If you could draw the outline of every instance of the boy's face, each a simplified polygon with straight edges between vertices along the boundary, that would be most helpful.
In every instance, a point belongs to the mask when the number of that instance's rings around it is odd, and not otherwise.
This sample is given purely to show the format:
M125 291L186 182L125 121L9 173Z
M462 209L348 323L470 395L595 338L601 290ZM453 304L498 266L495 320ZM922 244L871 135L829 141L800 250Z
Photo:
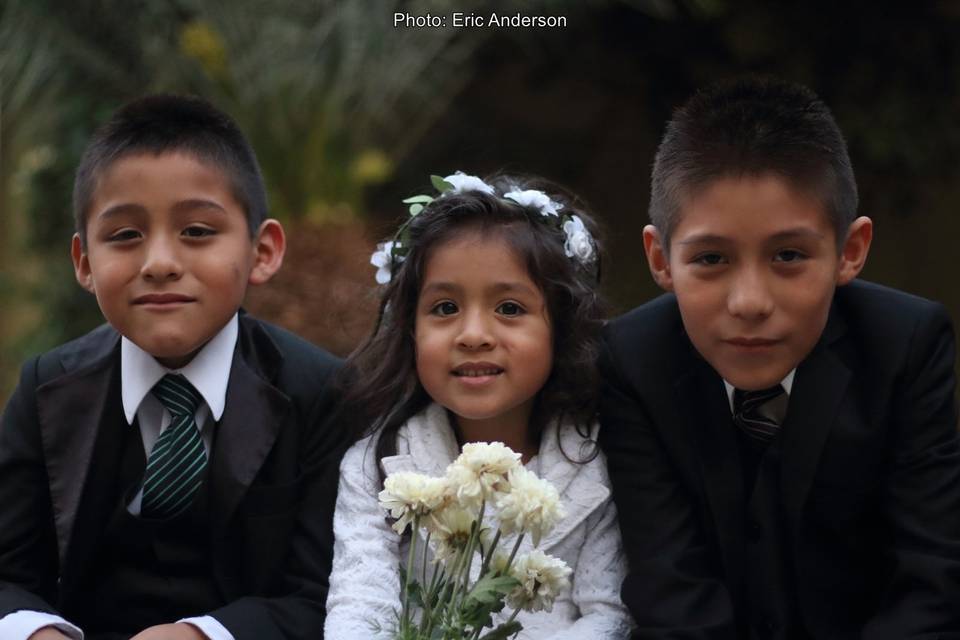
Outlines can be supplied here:
M867 255L872 233L871 220L862 216L853 223L838 255L833 227L818 200L796 192L780 177L768 176L721 178L686 202L670 242L669 255L663 250L657 229L649 225L644 231L644 242L651 270L659 285L676 294L685 330L697 350L726 381L743 390L761 389L777 384L810 353L825 327L835 287L849 282L860 272Z
M78 236L73 237L72 254L78 282L95 295L105 318L122 334L169 368L181 368L222 328L242 304L248 283L266 282L281 265L284 247L283 230L275 220L267 220L252 241L243 208L235 199L225 174L187 154L172 152L159 155L141 154L120 158L101 175L86 217L87 246L84 252Z

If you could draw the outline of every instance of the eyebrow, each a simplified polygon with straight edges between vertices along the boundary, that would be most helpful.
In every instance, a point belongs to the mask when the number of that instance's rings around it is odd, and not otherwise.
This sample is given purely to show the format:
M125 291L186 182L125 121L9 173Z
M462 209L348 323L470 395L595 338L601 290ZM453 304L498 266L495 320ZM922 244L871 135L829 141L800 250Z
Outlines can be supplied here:
M192 198L176 202L172 209L173 213L180 214L199 209L212 209L226 213L225 209L221 205L214 201L201 198ZM146 208L139 204L135 203L121 203L109 207L96 216L100 219L107 219L125 214L132 215L142 215L146 213Z
M486 288L488 292L497 293L505 293L516 292L525 293L529 295L536 295L537 292L525 284L518 282L498 282ZM439 281L437 282L430 282L423 287L422 293L443 292L460 293L463 289L463 287L453 282Z
M781 231L770 236L769 240L774 241L781 241L799 238L811 238L822 239L825 235L809 228L801 227ZM707 233L702 234L696 234L684 239L675 241L680 245L711 244L728 244L734 241L731 237Z

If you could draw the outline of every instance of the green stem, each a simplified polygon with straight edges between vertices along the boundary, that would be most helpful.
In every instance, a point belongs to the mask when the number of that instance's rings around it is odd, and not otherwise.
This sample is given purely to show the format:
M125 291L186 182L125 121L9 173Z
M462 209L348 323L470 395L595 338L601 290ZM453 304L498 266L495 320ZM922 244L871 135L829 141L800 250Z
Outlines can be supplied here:
M410 625L409 614L409 597L408 595L411 577L413 571L415 554L416 541L418 537L419 527L419 515L415 515L414 522L411 531L411 537L405 575L405 583L403 591L402 604L402 616L400 624L401 630L405 631L409 629Z
M509 573L509 571L512 566L513 561L519 549L521 543L525 534L526 533L521 532L517 539L515 544L509 557L505 570L505 575Z
M501 530L498 528L487 554L483 561L478 579L478 580L486 575L492 558L494 556L494 552L501 537Z

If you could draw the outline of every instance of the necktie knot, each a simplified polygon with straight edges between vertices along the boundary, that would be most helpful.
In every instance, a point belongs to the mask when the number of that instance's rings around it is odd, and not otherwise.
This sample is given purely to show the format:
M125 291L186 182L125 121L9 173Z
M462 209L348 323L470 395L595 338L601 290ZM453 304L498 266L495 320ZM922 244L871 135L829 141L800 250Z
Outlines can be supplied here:
M194 416L201 400L200 394L186 378L179 374L167 374L154 386L152 391L166 409L175 416Z
M766 389L750 391L735 389L733 399L733 421L748 436L757 441L765 443L770 441L777 435L782 417L774 417L776 412L769 409L763 410L766 405L775 400L785 393L782 385L778 384Z

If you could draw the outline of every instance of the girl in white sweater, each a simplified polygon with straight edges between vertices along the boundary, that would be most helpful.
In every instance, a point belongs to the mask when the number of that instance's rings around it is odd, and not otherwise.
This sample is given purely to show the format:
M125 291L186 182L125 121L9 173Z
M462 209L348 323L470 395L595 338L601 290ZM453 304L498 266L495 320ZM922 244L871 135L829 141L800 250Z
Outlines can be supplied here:
M384 289L380 315L372 336L349 360L346 407L366 432L343 458L334 527L336 540L325 633L327 640L368 640L376 636L371 623L388 630L400 608L400 568L406 561L409 536L401 538L391 528L377 497L386 474L402 470L440 476L465 442L500 441L521 454L524 465L558 489L567 514L537 547L565 561L573 570L570 589L558 596L551 612L520 613L523 640L628 639L632 622L618 594L626 568L604 458L595 447L594 401L597 378L595 366L601 311L596 289L600 261L591 219L561 196L529 188L516 179L500 177L488 182L459 173L444 178L439 198L421 197L392 241L382 244L372 260ZM511 613L507 610L493 617L498 624ZM521 552L530 551L529 539L522 541Z

